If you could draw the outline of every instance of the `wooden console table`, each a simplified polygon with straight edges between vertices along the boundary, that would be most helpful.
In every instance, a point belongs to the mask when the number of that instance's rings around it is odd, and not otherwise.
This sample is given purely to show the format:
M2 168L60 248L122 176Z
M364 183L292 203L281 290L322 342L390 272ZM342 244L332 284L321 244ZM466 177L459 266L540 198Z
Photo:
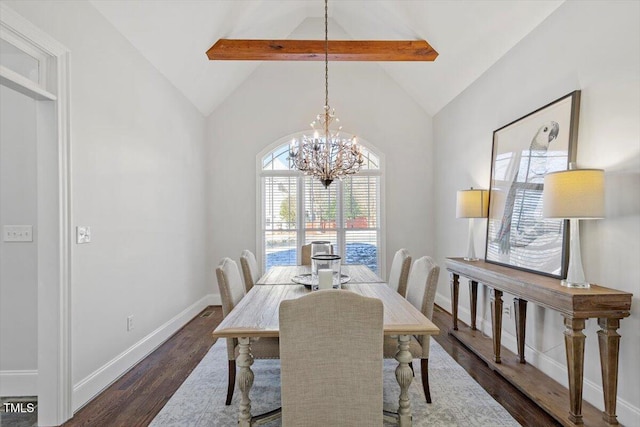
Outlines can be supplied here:
M453 327L450 333L459 339L523 392L536 401L562 424L567 425L583 424L586 419L589 425L600 423L617 424L616 409L619 344L620 336L617 332L621 318L629 316L632 294L594 285L588 289L565 288L560 285L560 280L481 261L470 262L459 258L447 258L446 263L450 275ZM544 383L555 389L540 391L541 384L526 378L528 374L543 376L543 374L526 364L524 352L527 301L560 312L564 318L564 331L569 387L569 413L564 405L558 405L557 399L566 394L566 389L550 380ZM600 329L598 333L605 410L594 421L593 416L597 410L587 403L584 415L582 397L584 364L585 322L587 318L597 318ZM501 350L501 331L503 304L502 298L503 292L513 295L518 353L516 361L509 360L509 367L501 354L507 352ZM476 333L477 283L482 283L490 289L492 328L492 349L483 348L481 334ZM467 330L458 330L458 300L460 275L469 279L471 324ZM486 353L494 353L489 357Z

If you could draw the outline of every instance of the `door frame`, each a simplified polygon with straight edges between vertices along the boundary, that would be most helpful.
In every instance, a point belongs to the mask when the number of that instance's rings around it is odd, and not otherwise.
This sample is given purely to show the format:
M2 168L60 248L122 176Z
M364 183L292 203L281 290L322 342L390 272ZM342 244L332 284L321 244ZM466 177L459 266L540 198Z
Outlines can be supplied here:
M6 5L0 4L0 30L42 55L46 71L45 81L39 85L5 68L0 66L0 84L10 87L38 101L36 109L38 126L37 183L38 219L37 223L38 265L38 425L59 425L72 417L71 312L71 235L70 122L69 50Z

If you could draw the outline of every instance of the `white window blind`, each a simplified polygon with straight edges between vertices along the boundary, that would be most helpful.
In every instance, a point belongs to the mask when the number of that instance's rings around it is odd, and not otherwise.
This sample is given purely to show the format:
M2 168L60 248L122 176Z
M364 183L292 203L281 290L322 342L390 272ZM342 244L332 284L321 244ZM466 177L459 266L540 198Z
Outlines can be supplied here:
M265 245L264 250L267 268L276 265L295 265L297 261L298 229L297 224L298 205L297 198L298 178L294 176L269 176L263 178L263 228Z

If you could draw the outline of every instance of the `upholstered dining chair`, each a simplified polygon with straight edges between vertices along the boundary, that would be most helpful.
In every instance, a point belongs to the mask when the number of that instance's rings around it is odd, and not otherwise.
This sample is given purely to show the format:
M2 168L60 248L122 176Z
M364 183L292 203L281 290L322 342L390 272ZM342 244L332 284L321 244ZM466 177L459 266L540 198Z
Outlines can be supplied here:
M241 300L245 296L245 291L237 264L232 259L224 257L216 269L216 275L222 302L223 314L223 318L227 316L231 311ZM261 338L251 342L251 349L254 359L275 359L279 358L279 343L277 338ZM236 358L239 352L237 339L233 338L227 338L228 366L228 386L225 404L230 405L233 395L235 385L236 369Z
M306 244L308 245L303 245L301 248L301 265L311 265L311 244ZM335 253L334 252L334 247L335 246L331 245L331 254Z
M361 427L382 426L383 418L382 356L383 334L383 303L379 300L340 290L324 290L311 293L298 299L282 301L279 310L281 377L282 421L284 427L297 426L313 427L336 426Z
M252 252L248 250L244 250L241 255L240 260L243 275L245 291L248 293L258 280L260 277L260 270L255 256Z
M425 256L414 262L409 274L407 288L406 299L419 310L429 319L432 320L435 296L440 269L437 263L431 257ZM430 344L430 335L423 336L411 337L409 349L414 359L419 357L421 361L421 375L425 397L428 404L432 402L429 386L428 371L428 363ZM394 358L397 351L397 337L384 336L384 358Z
M388 282L389 286L396 290L401 295L405 298L408 277L411 266L411 257L408 250L403 248L397 251L394 256L389 274Z

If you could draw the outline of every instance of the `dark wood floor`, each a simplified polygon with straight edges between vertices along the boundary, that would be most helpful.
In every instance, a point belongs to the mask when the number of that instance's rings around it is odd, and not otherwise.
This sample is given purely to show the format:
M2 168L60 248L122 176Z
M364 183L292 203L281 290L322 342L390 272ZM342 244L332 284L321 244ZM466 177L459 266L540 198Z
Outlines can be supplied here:
M91 402L79 411L63 426L145 426L149 424L203 357L215 341L209 333L222 321L222 308L217 306L206 309L155 351L132 369ZM451 315L436 307L433 321L443 331L435 339L485 390L507 409L516 420L524 426L554 426L559 425L535 404L488 367L485 363L452 337L446 333L451 324ZM432 391L432 395L437 399L437 392Z
M441 332L435 339L456 362L464 368L469 374L473 378L523 426L561 426L553 418L540 408L531 400L490 368L486 363L460 343L457 339L447 333L452 324L452 316L436 305L432 321L440 328Z
M210 334L222 320L222 308L217 306L207 308L181 329L162 345L139 363L92 401L76 413L64 426L120 426L127 427L148 425L198 364L215 341Z

